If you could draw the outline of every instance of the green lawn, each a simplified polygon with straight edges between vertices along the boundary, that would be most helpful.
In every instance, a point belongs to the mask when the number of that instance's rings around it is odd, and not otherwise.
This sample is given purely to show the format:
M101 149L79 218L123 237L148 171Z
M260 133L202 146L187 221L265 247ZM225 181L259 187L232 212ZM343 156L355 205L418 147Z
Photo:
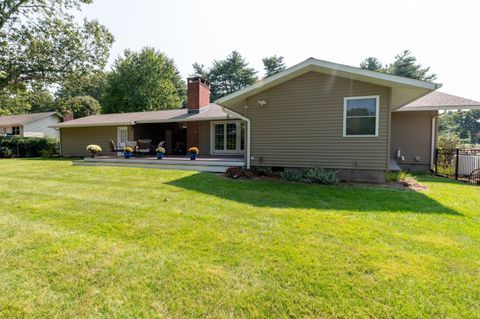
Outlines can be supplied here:
M466 185L439 178L420 178L429 189L418 192L387 189L378 187L322 186L279 182L231 180L212 174L181 171L103 167L73 167L68 160L0 160L0 317L5 318L113 318L201 318L281 318L285 317L306 318L432 318L471 318L480 316L480 187Z

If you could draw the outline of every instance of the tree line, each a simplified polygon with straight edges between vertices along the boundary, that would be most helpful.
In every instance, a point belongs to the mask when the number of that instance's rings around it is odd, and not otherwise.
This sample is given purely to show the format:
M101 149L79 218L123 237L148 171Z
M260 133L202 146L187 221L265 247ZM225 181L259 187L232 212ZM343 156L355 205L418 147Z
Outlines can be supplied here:
M90 4L93 0L1 0L0 5L0 115L47 111L72 112L75 118L100 113L150 111L184 107L186 103L186 86L173 59L154 48L146 47L137 52L127 50L115 60L110 70L105 71L114 37L107 28L95 20L75 21L73 13L84 5ZM232 51L226 58L212 61L209 67L195 61L191 76L202 76L211 83L212 101L253 84L261 78L272 76L286 68L283 57L275 55L263 58L264 73L260 75L238 51ZM392 63L382 63L377 57L368 57L360 63L360 68L428 81L436 80L437 75L430 72L430 68L422 66L410 51L406 50L395 56ZM476 143L480 142L478 137L480 111L455 112L445 115L440 127L442 132L453 134Z
M79 22L74 19L74 13L93 0L1 0L0 5L0 115L19 114L34 112L57 111L63 113L72 112L75 118L100 113L106 113L161 110L186 106L186 84L173 60L157 49L146 47L137 53L126 49L123 55L115 60L111 70L105 71L114 37L107 28L95 20L86 20ZM194 73L201 72L212 84L213 100L249 85L258 80L257 73L238 52L234 51L223 60L215 60L209 69L197 63L193 64ZM265 76L270 76L284 69L283 57L272 56L264 59Z
M115 60L110 71L105 71L114 37L107 28L95 20L75 21L73 13L84 5L90 4L93 0L3 0L0 4L0 114L16 114L46 111L72 112L75 117L104 113L161 110L186 106L186 86L173 60L157 49L146 47L138 52L126 50L123 55ZM283 56L273 55L262 60L265 73L261 76L236 50L223 59L216 60L208 67L197 62L193 64L193 75L203 76L211 83L212 101L257 82L261 77L270 77L286 68ZM360 66L373 70L398 74L411 77L433 79L435 75L428 75L428 68L424 69L417 65L415 58L407 51L388 67L383 67L376 58L368 58Z

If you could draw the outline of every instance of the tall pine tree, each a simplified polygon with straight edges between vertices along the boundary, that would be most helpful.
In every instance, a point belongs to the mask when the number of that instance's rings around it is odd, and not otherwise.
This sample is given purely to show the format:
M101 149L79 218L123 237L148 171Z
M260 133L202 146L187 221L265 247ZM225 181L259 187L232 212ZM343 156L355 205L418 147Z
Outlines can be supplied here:
M223 60L215 60L211 68L207 69L202 65L198 63L193 63L194 73L193 75L198 75L207 79L211 85L211 97L212 101L232 93L252 84L257 80L256 74L257 72L252 68L249 65L239 52L234 51Z
M273 55L273 56L263 58L262 61L264 65L265 75L265 77L269 77L279 72L283 71L286 67L284 62L283 61L284 57L280 56Z
M387 73L410 78L415 79L427 81L433 81L437 78L437 74L430 74L430 67L423 67L412 54L409 50L406 50L401 53L396 55L393 63L383 66L379 59L372 57L367 58L359 64L361 68L376 71Z

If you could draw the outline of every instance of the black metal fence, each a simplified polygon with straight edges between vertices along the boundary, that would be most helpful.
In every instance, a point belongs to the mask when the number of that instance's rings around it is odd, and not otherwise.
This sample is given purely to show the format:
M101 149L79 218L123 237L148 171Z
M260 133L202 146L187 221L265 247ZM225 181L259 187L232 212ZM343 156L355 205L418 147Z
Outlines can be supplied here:
M435 149L434 168L435 174L451 178L455 178L457 180L461 180L480 185L480 149Z

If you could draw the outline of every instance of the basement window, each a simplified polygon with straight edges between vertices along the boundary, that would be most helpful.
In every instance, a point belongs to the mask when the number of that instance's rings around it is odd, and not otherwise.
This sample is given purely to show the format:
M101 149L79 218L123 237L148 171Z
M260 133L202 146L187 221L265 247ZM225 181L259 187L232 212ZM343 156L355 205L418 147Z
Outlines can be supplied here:
M378 126L379 104L379 96L362 96L360 97L344 97L344 109L343 132L344 137L378 137Z

